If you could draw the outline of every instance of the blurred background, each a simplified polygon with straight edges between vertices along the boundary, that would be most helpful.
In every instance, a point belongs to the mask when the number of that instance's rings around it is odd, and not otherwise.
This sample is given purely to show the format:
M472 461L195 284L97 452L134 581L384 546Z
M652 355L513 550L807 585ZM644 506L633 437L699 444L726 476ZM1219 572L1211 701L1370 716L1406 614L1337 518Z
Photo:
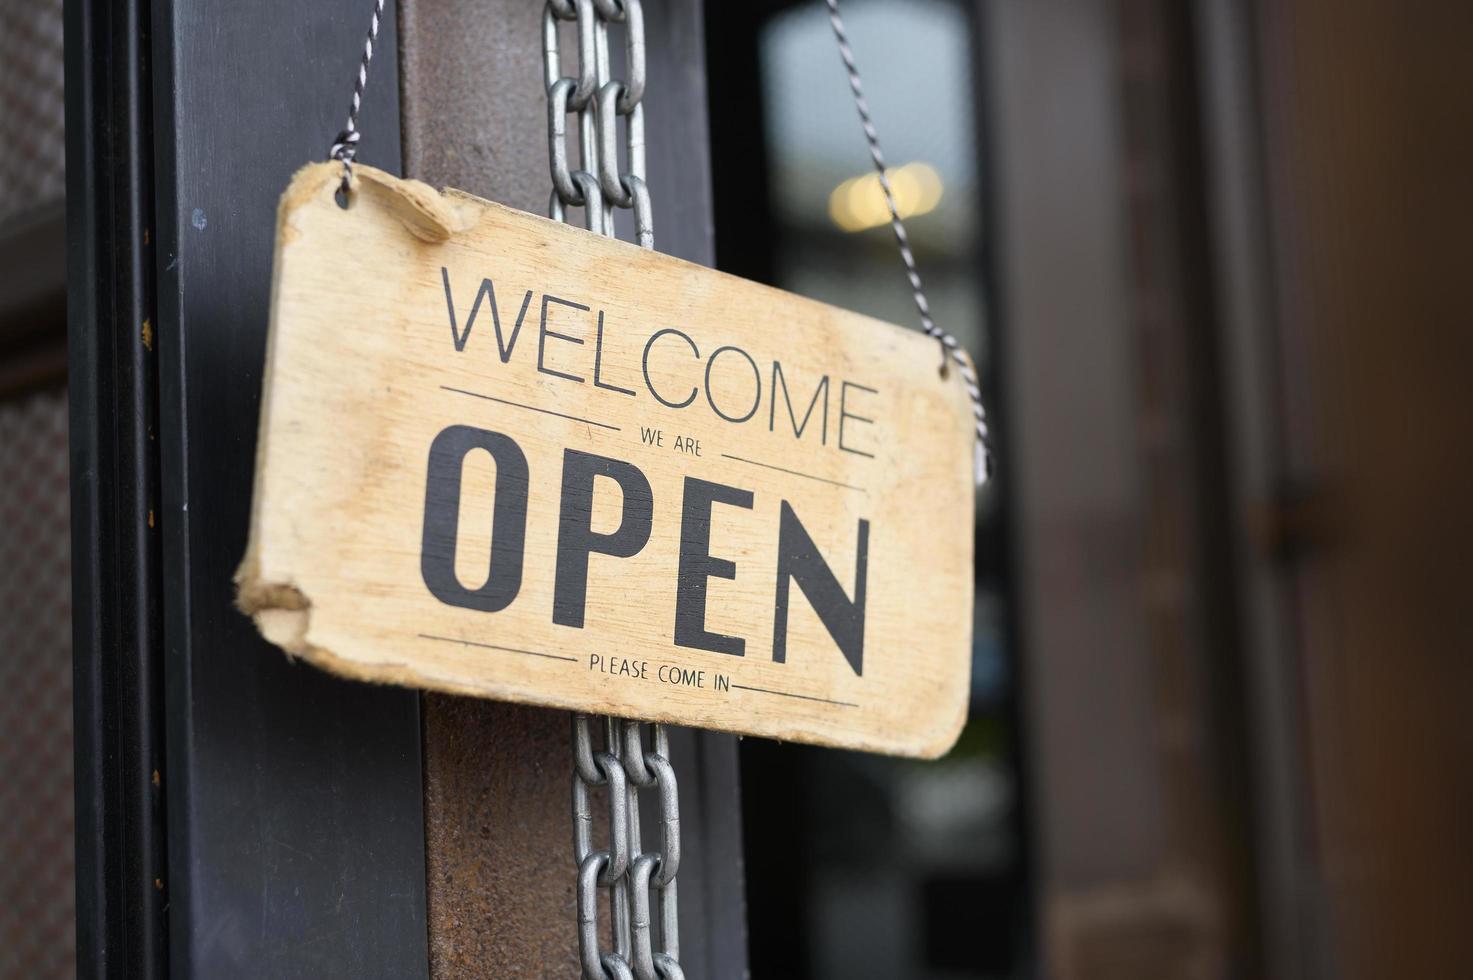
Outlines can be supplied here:
M979 499L972 716L958 747L940 763L919 764L745 740L741 754L752 976L830 978L1473 976L1473 862L1463 835L1473 823L1473 736L1461 719L1473 693L1469 583L1470 260L1473 6L1305 0L845 0L849 33L938 323L966 342L986 378L1000 477ZM905 325L917 322L822 3L707 4L719 266Z
M1473 974L1473 673L1473 604L1470 600L1473 230L1473 3L1349 0L844 0L850 33L938 323L964 340L984 373L999 476L979 498L971 717L956 749L939 763L917 763L745 740L741 757L750 969L757 980L1057 978L1449 978ZM62 977L74 972L61 0L0 0L0 774L0 977ZM907 325L916 320L821 1L727 0L705 4L718 263L722 269Z

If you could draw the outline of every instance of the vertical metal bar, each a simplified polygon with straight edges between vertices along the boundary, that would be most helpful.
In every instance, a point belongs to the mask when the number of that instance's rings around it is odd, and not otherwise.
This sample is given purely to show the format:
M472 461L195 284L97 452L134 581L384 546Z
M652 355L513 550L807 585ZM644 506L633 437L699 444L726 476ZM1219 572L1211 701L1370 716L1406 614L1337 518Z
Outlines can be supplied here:
M66 7L68 302L73 578L74 736L76 787L77 967L80 976L162 976L167 967L164 820L160 772L164 768L159 619L159 542L156 526L157 454L153 440L156 406L153 337L151 94L146 40L149 11L144 0L91 4L70 0Z
M977 557L976 577L982 588L994 589L1002 596L1001 642L1008 655L1006 669L1013 682L997 708L1005 734L1004 760L1014 779L1014 801L1007 818L1017 857L1006 874L1016 903L1011 915L1012 959L1018 980L1040 977L1037 875L1041 864L1034 799L1034 773L1030 764L1034 749L1026 715L1033 682L1021 582L1023 553L1015 532L1021 511L1015 474L1006 466L997 466L989 485L993 500L991 517L977 523L974 553ZM988 355L979 367L983 391L989 394L989 413L992 419L990 447L994 461L1014 459L1009 450L1017 434L1011 418L991 407L1007 405L1014 396L1002 368L1015 342L1007 311L1000 245L1005 229L998 227L1003 208L1003 189L994 165L1001 128L996 101L991 12L988 0L973 0L970 20L975 150L978 161L980 222L974 233L978 275L982 278Z
M577 970L570 854L546 881L546 853L569 855L567 716L543 710L433 695L425 698L427 827L430 844L430 915L435 977L459 976L474 963L493 956L503 973ZM541 4L514 0L419 0L403 9L405 92L404 139L407 174L437 185L447 185L541 214L549 194L546 99L542 69ZM657 249L708 265L714 254L702 6L699 0L644 0L649 85L644 95L648 176L658 228ZM684 859L680 867L681 959L689 976L718 980L742 979L747 966L741 854L740 807L735 738L673 729L671 750L680 788ZM466 832L512 824L527 831L514 837ZM480 922L516 922L518 930L486 929Z
M1286 977L1323 975L1329 971L1317 959L1321 937L1314 857L1301 844L1312 837L1305 759L1303 700L1292 586L1279 555L1254 547L1255 527L1262 523L1263 503L1279 496L1291 480L1284 413L1283 367L1275 347L1277 333L1268 187L1266 181L1255 7L1222 0L1196 0L1191 6L1196 34L1205 151L1210 162L1208 197L1216 258L1214 266L1230 436L1227 452L1233 477L1225 482L1233 506L1234 568L1239 577L1247 712L1253 773L1258 885L1265 975Z
M245 548L278 198L295 168L324 156L346 110L371 5L357 0L154 1L152 34L155 77L160 479L168 751L170 965L174 976L411 978L426 975L422 801L418 699L413 692L353 684L292 663L234 609L232 574ZM390 4L365 98L360 159L391 170L399 168L395 14Z

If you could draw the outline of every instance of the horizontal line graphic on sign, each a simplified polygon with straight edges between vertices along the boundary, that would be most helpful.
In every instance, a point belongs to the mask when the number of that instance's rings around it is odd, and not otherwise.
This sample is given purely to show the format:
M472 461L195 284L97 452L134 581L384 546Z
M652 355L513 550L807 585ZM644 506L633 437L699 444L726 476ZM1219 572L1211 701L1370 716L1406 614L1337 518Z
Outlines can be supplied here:
M723 458L734 460L794 475L867 494L864 488L818 476L730 454L722 453Z
M621 431L621 427L577 416L562 413L501 398L444 385L440 385L443 390L462 394L477 398L537 412L616 431Z
M577 658L568 656L508 647L457 638L420 633L419 637L425 639L490 649L524 655L571 662L578 662Z
M731 687L755 692L768 694L847 707L860 707L854 703L829 699L820 697L732 683Z

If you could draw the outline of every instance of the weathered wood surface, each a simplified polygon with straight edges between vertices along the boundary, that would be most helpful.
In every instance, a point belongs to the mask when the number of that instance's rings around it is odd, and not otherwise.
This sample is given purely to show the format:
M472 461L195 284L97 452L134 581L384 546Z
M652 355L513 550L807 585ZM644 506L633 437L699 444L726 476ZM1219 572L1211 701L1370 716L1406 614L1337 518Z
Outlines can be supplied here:
M240 604L270 641L330 671L370 680L896 754L935 756L950 747L965 715L970 667L972 535L971 430L967 396L957 379L940 377L937 345L919 334L470 197L359 167L350 209L333 200L341 169L322 163L301 170L282 199L251 537L238 577Z

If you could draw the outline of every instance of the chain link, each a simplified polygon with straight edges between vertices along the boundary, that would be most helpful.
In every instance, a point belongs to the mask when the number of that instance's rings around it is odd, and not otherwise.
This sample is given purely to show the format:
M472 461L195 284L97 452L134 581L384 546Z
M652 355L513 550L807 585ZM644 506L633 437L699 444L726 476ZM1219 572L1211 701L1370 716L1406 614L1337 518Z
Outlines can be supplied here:
M680 860L679 791L669 756L669 735L664 726L654 724L649 749L645 745L642 722L605 718L602 748L595 748L590 716L579 714L573 717L572 809L577 883L579 957L583 980L685 980L679 957L677 874ZM551 219L567 221L567 208L583 208L586 229L614 237L616 208L631 211L638 245L653 248L653 223L646 173L643 97L646 84L643 9L639 0L547 0L543 15L544 80L547 91ZM644 850L639 794L653 790L659 849ZM606 848L594 849L594 789L607 794L609 837ZM609 26L622 26L625 43L625 79L611 78ZM562 44L565 24L576 28L578 60L575 75L563 75ZM613 951L600 948L599 888L606 889ZM571 163L569 117L576 114L577 167Z
M652 745L645 749L642 722L605 718L602 749L595 749L591 717L580 713L573 716L573 759L572 788L573 848L577 870L577 904L579 955L583 980L606 980L630 976L643 980L684 980L679 957L677 874L680 862L678 785L669 758L669 736L664 725L653 725ZM644 851L639 793L651 789L658 804L659 850ZM605 791L609 813L608 847L596 850L593 843L594 808L591 793L596 788ZM607 890L613 952L600 948L598 889ZM658 900L658 923L652 913L652 900Z
M641 722L606 718L603 751L594 751L588 715L573 716L572 845L577 869L577 908L580 963L584 980L685 980L679 960L677 873L680 859L678 786L669 758L669 737L664 725L653 725L653 751L644 751ZM549 203L549 217L564 222L568 206L585 208L585 227L598 234L615 235L614 208L632 210L639 246L653 248L653 226L646 178L642 98L646 85L643 11L639 0L547 0L543 16L544 76L548 100L549 159L553 188ZM346 206L359 139L358 118L383 11L383 0L373 0L372 18L355 82L346 127L336 137L328 154L344 166L339 202ZM653 787L659 806L660 849L643 851L638 793ZM604 788L610 815L608 848L595 850L591 790ZM626 80L612 80L608 42L609 24L622 24L626 42ZM561 25L569 21L577 26L578 76L562 76ZM608 889L614 951L600 950L597 890ZM578 114L579 168L569 169L567 116ZM624 154L627 170L619 170L619 117L624 119ZM660 917L657 937L651 913L651 896L658 896Z
M617 208L632 211L636 240L641 247L653 248L653 223L646 177L645 132L642 98L646 87L644 18L641 0L547 0L543 15L543 69L547 96L550 175L553 187L549 202L549 217L563 221L568 207L585 207L584 227L608 236L615 235L614 213ZM619 25L625 33L625 79L612 79L608 36L610 25ZM562 48L564 23L575 26L578 57L576 75L563 75ZM568 117L577 115L577 168L570 161ZM597 199L589 204L588 187L590 177L598 186Z

